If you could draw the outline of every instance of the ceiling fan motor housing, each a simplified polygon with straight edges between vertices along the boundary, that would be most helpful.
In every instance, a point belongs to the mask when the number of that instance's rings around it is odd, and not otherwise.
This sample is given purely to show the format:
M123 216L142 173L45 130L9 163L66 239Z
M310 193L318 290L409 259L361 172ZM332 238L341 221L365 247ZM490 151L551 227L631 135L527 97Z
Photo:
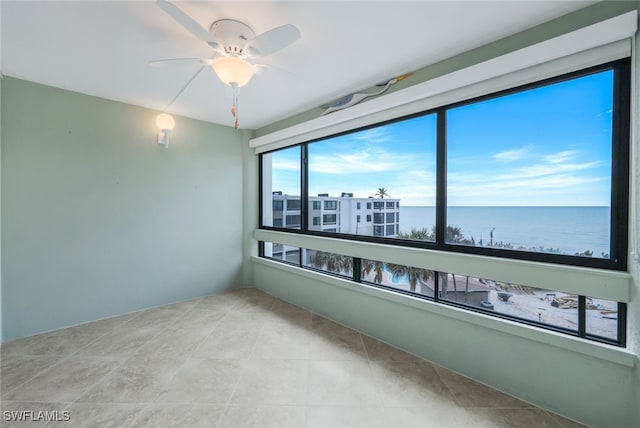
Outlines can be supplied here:
M209 32L215 37L215 39L221 42L226 53L230 55L242 56L246 54L245 49L246 43L254 38L255 38L255 32L247 25L239 21L230 19L222 19L211 24Z

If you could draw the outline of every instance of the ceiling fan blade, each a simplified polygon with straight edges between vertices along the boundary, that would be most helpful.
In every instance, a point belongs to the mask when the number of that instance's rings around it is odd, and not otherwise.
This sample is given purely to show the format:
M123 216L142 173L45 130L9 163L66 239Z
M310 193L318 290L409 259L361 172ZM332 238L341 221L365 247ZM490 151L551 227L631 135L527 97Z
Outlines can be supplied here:
M183 11L173 4L166 0L155 0L158 6L191 33L208 44L213 48L219 48L220 44L213 36L211 33Z
M267 56L297 41L300 37L300 31L294 25L286 24L263 33L248 41L246 48L248 51L250 56Z
M212 64L213 59L196 58L172 58L168 59L164 59L156 60L149 61L149 65L154 67L177 66L189 66L193 65L202 66L208 66Z
M174 104L174 103L182 94L187 88L200 74L206 67L204 65L199 68L179 91L175 96L167 105L164 110L166 110L171 106Z

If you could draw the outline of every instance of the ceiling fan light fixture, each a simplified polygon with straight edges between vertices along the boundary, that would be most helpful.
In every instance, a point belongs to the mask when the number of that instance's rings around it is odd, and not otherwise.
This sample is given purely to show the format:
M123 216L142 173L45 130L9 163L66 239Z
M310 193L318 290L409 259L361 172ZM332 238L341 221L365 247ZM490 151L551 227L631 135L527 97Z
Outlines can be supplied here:
M228 85L241 87L248 83L255 73L255 69L252 64L238 57L219 57L212 61L211 66L221 81Z

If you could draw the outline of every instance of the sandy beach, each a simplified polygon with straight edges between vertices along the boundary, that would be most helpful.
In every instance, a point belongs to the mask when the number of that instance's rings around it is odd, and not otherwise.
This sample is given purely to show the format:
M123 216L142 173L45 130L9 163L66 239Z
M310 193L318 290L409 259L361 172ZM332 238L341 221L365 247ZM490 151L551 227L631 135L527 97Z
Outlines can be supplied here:
M570 301L577 297L561 292L520 286L488 280L481 280L470 277L468 285L469 292L487 291L488 295L487 299L493 306L493 312L503 314L570 330L577 331L578 327L578 308L564 308L552 305L552 300ZM607 300L587 298L586 325L587 333L611 339L617 339L617 303ZM394 283L392 274L385 270L383 276L382 285L409 292L410 287L408 283L398 282ZM466 276L456 275L456 289L460 292L467 289ZM433 288L417 285L416 292L427 296L433 296ZM375 271L363 276L363 281L374 283ZM454 288L452 275L449 275L448 290L452 292ZM507 301L501 300L498 293L507 293L511 294ZM451 293L450 298L455 300L455 294Z

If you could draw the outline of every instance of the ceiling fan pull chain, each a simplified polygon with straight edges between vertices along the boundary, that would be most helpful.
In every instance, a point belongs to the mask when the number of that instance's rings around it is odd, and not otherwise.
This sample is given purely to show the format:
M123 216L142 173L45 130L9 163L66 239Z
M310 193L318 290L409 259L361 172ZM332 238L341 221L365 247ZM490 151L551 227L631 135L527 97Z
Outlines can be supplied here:
M233 116L235 119L234 127L237 129L239 128L239 122L238 115L239 117L238 104L238 96L239 88L237 84L232 84L233 92L233 103L231 111Z

